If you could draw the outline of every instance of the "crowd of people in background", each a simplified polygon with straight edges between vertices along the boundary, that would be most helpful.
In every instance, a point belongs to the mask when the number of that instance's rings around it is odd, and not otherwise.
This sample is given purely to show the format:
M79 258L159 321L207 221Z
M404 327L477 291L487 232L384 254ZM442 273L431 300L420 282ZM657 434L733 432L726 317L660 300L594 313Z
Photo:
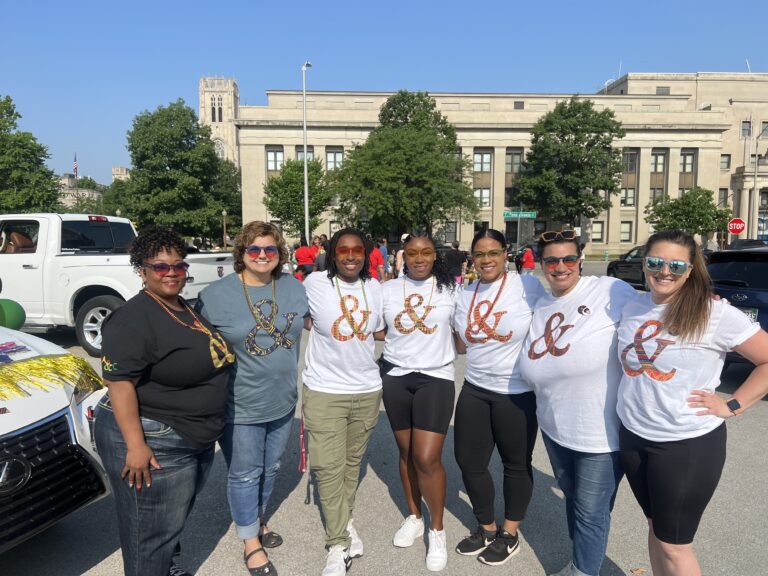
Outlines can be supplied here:
M572 230L545 231L514 258L502 233L488 228L474 235L468 256L455 242L446 252L424 233L404 234L394 255L385 239L375 240L353 227L298 242L290 252L280 229L264 221L245 224L233 248L235 272L204 289L194 308L180 296L187 280L186 245L173 230L144 228L130 247L130 259L144 288L104 322L102 366L108 392L96 410L95 437L113 492L125 573L132 576L180 576L180 535L220 444L227 467L227 496L245 567L251 576L276 576L277 570L267 552L285 541L270 523L268 506L298 406L323 520L327 553L321 576L344 576L354 559L363 555L365 530L382 529L356 523L357 493L361 465L383 402L399 458L400 481L408 515L391 531L394 548L412 547L428 529L425 568L437 572L447 567L449 539L442 521L446 497L446 461L442 449L453 417L453 452L476 522L453 549L491 567L505 564L521 550L520 529L534 490L532 456L539 429L564 501L572 558L556 576L597 576L604 561L616 491L624 475L648 523L648 553L655 576L696 576L702 573L691 546L703 513L718 484L725 459L727 418L740 415L768 392L768 334L736 308L713 297L701 249L690 235L679 231L658 231L645 244L644 273L651 292L641 295L619 279L582 275L583 247ZM728 400L715 393L726 353L733 349L757 366ZM488 464L495 450L502 460L502 514L495 509L495 480ZM310 333L298 402L299 352L303 329ZM467 355L462 387L455 399L455 358ZM549 291L535 274L534 247ZM381 357L376 357L376 340L384 341Z

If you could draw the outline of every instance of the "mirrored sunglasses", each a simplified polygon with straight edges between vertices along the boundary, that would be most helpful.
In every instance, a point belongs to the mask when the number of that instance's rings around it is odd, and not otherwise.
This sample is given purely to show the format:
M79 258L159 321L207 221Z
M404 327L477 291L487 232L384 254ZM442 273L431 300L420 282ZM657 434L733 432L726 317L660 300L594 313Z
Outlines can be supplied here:
M161 277L167 275L172 268L177 274L186 275L186 273L189 268L190 264L186 262L180 262L175 264L171 264L160 262L156 263L145 263L142 267L152 269L154 273Z
M667 260L657 257L645 256L645 267L648 272L661 272L665 264L668 268L670 273L676 276L681 276L685 274L690 266L689 263L681 260Z
M579 256L575 255L568 255L564 257L547 257L542 259L542 262L548 270L555 270L561 261L566 267L570 268L574 268L580 260Z
M255 259L263 252L268 260L272 260L277 257L279 253L279 249L275 245L261 246L254 245L250 245L245 248L245 252L249 255L250 258Z

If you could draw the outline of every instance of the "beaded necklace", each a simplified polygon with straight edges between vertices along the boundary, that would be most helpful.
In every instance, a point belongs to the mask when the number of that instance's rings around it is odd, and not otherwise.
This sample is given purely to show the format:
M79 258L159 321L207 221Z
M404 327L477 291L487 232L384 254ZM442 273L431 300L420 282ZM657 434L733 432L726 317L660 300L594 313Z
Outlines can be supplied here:
M481 326L485 324L486 320L488 319L497 303L500 296L503 291L507 278L507 272L504 272L501 284L494 299L489 308L478 324ZM467 314L467 327L472 326L471 317L474 307L479 286L482 282L478 281L473 294Z
M363 336L368 324L368 322L370 315L363 314L365 319L362 327L358 328L351 313L346 305L346 296L343 296L340 289L340 286L337 275L334 279L341 306L343 316L347 321L354 335L359 336ZM365 287L363 280L359 278L365 307L363 312L369 311ZM355 303L355 307L357 307L357 303Z
M209 348L214 368L220 368L229 363L230 364L234 362L235 358L234 354L230 352L224 339L217 333L214 335L200 320L190 307L183 300L181 303L194 320L191 325L179 319L167 305L157 296L147 289L144 289L144 293L157 302L166 313L177 323L187 328L201 333L205 335L209 338Z
M407 308L409 307L409 301L406 294L407 275L403 275L403 289L404 307ZM435 285L435 277L433 273L432 277L432 283L428 302L427 307L431 306L431 302L434 291Z
M239 275L243 287L245 298L252 316L256 322L256 326L261 326L262 322L257 316L254 311L254 307L249 294L243 272ZM271 312L267 319L271 324L278 313L276 297L276 279L272 277L272 293Z

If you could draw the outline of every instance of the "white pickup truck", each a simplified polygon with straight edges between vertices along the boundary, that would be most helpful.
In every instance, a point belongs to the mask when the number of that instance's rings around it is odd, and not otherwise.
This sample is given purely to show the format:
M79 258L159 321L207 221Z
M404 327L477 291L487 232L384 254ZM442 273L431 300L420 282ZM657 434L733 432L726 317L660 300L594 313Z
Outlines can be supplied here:
M141 281L129 262L127 250L136 233L129 219L110 216L47 213L43 214L16 214L0 215L0 297L17 301L26 311L26 327L74 327L80 344L91 356L99 356L101 347L101 324L108 315L141 289ZM190 264L188 282L181 296L193 301L203 288L233 270L231 253L190 253L186 259Z

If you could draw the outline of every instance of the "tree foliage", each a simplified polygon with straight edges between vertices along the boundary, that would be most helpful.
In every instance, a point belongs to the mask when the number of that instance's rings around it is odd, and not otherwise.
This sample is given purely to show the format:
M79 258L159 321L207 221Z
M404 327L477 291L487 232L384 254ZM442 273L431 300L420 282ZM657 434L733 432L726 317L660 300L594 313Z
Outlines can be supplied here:
M304 211L304 162L297 160L288 160L283 165L279 174L268 179L264 187L264 196L263 201L271 216L281 221L283 230L289 236L302 236L305 228ZM321 161L310 159L307 163L308 177L310 231L316 229L322 223L321 214L327 209L330 204L332 196Z
M465 181L469 168L469 161L457 154L455 129L437 109L434 100L425 93L413 93L402 90L388 99L382 107L379 117L381 124L369 136L365 143L357 146L350 151L340 169L331 173L331 186L339 201L336 213L339 221L364 228L376 235L387 234L394 226L402 230L424 229L431 234L436 223L473 218L478 210L471 188Z
M704 236L717 231L725 231L733 212L728 208L721 209L714 205L714 192L705 188L695 187L676 199L668 200L660 198L645 208L645 220L656 230L680 229L692 234Z
M612 146L614 140L622 138L625 132L611 110L596 111L591 100L574 97L570 101L559 102L554 109L542 117L535 125L532 131L532 143L517 184L519 200L529 207L542 211L552 219L578 225L581 217L593 218L611 206L609 195L618 193L622 166L622 151Z
M60 208L59 199L59 187L52 171L46 167L45 162L49 157L47 148L38 142L30 132L18 131L18 120L22 117L16 110L12 99L8 96L0 97L0 211L5 213L54 212Z
M94 190L100 190L104 188L104 186L100 185L91 177L86 176L78 178L75 184L75 188Z

